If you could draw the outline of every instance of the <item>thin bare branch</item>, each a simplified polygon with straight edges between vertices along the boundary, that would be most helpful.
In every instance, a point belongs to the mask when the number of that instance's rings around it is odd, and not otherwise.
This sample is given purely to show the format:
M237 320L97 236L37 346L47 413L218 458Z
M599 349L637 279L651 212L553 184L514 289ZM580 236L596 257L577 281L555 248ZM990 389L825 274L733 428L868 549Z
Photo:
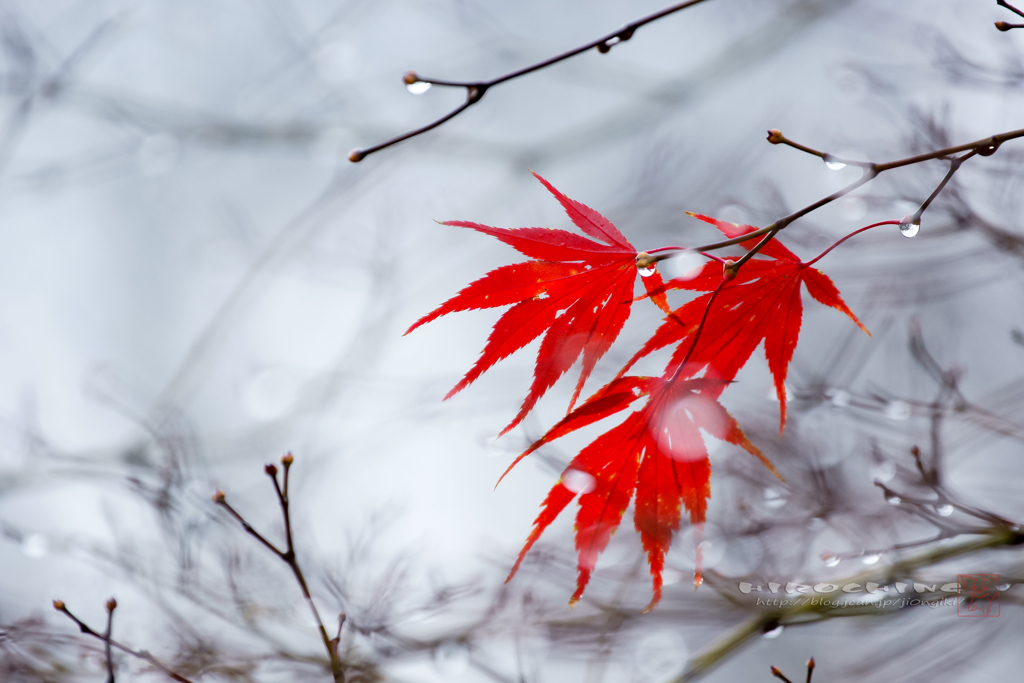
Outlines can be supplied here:
M630 39L638 28L662 18L701 3L706 0L687 0L631 22L604 36L545 60L486 81L454 81L426 78L412 71L406 73L403 78L406 85L411 86L420 83L445 87L465 88L466 92L466 101L447 114L429 124L371 147L353 149L349 155L349 160L353 162L362 161L366 156L431 130L448 121L478 102L489 88L550 66L595 48L602 54L608 53L612 47Z
M115 677L111 646L112 624L114 611L117 605L116 600L112 597L106 604L108 616L106 629L103 638L105 642L105 658L108 675L107 683L115 683Z
M108 602L108 630L106 635L96 632L67 609L65 603L60 600L54 600L53 605L56 610L64 614L76 624L82 633L96 638L104 642L107 649L107 661L110 662L110 647L116 648L121 651L146 662L158 669L171 679L183 683L191 683L193 682L174 671L155 658L146 650L134 650L109 637L110 621L114 609L109 606L112 601ZM112 667L108 669L110 677L108 680L113 680Z
M773 676L781 680L785 683L793 683L790 679L783 674L781 670L774 666L771 666L770 669Z
M264 469L267 475L271 478L282 512L286 536L286 550L282 551L257 531L235 510L227 503L225 494L219 490L212 497L213 501L227 510L242 526L249 533L289 566L313 615L319 633L329 658L334 683L344 683L345 679L342 663L337 649L344 618L344 611L339 617L338 637L331 639L327 632L311 594L305 577L298 562L294 548L288 494L290 468L294 460L292 454L288 453L280 459L284 470L282 481L278 481L278 468L272 464L267 464Z
M996 0L996 4L1009 10L1013 12L1019 16L1024 17L1024 11L1021 10L1015 7L1004 0Z
M689 248L693 251L711 251L742 243L758 237L770 236L760 242L739 260L734 267L738 269L750 259L779 232L798 219L846 195L869 182L885 171L916 164L929 160L945 158L961 152L969 152L958 159L951 159L951 169L931 195L913 216L920 220L920 215L943 188L962 163L975 154L989 156L995 153L1003 142L1024 137L1024 128L988 137L977 141L885 163L879 163L842 160L844 164L862 167L864 172L860 178L837 191L760 229L735 238ZM768 141L774 144L784 144L818 157L841 161L838 157L789 141L777 128L768 132ZM675 249L649 250L651 263L674 257Z
M995 22L995 27L999 30L1005 32L1017 28L1024 28L1024 24L1012 24L1002 21ZM1024 11L1021 10L1003 0L996 0L996 4L1011 11L1019 16L1024 17Z
M733 262L726 261L723 269L726 274L732 273L731 277L725 274L709 299L704 311L700 322L694 334L689 348L685 356L676 369L670 381L674 382L679 376L692 356L706 323L710 311L715 299L726 283L735 277L734 271L732 270Z

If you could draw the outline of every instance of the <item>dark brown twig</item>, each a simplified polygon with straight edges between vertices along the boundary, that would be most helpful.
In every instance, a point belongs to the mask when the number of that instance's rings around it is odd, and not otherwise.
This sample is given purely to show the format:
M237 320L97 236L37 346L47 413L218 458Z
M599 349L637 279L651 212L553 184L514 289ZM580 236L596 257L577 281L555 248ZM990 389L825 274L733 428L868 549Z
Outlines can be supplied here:
M815 661L812 656L806 663L806 683L811 683L813 672L815 668ZM771 665L771 673L777 678L787 683L793 683L776 667Z
M723 270L724 274L722 279L710 297L706 306L700 322L694 334L689 348L686 354L674 372L669 381L674 382L680 375L693 354L700 337L701 333L705 327L708 316L716 297L727 282L736 276L732 270L734 263L731 261L726 261Z
M768 141L774 144L783 144L811 155L819 157L827 164L832 164L836 170L845 166L855 166L863 168L868 168L872 166L871 162L865 162L844 158L828 153L819 151L802 144L789 140L777 129L768 130Z
M1008 31L1015 28L1024 28L1024 24L1012 24L1002 21L997 21L995 24L996 28L1001 31ZM1011 11L1019 16L1024 17L1024 12L1003 0L996 0L996 4Z
M106 630L103 637L105 642L105 657L108 674L107 683L115 683L115 676L112 658L111 643L112 627L113 615L117 605L116 599L112 598L107 601L106 605L108 616Z
M293 542L288 493L290 468L294 459L290 453L280 458L284 470L282 480L278 481L278 468L272 464L267 464L264 469L267 475L271 478L282 512L286 538L286 549L282 551L257 531L227 502L224 492L219 490L212 497L213 501L225 509L241 524L244 529L290 567L313 615L324 646L328 654L334 683L344 683L345 678L341 660L337 648L345 615L344 611L339 617L338 637L331 639L328 634L309 590L308 585L296 557Z
M779 130L768 130L768 141L774 144L783 144L824 159L831 159L863 168L864 172L860 178L837 191L760 229L735 238L688 248L696 252L717 250L764 236L762 240L734 264L733 268L738 270L779 232L798 219L846 195L869 182L885 171L916 164L935 159L948 158L961 152L970 152L957 159L950 159L951 170L914 216L920 221L920 215L943 188L962 163L973 155L989 156L995 153L1003 142L1024 137L1024 128L999 134L973 142L884 163L863 162L840 159L834 156L788 140ZM648 251L651 263L670 258L676 254L672 249Z
M949 169L947 173L931 194L913 214L905 218L903 223L919 224L923 213L946 185L962 164L966 160L979 153L979 149L974 149L963 155L955 158L951 160Z
M180 683L191 683L193 682L174 671L162 663L145 650L136 651L110 638L110 629L113 610L116 606L116 602L112 599L107 603L108 615L108 625L106 634L101 634L95 631L69 611L62 600L54 600L53 605L56 610L64 614L78 626L81 632L105 642L109 676L108 681L113 681L113 673L110 647L115 648L146 662L158 669L171 679Z
M688 0L671 6L627 24L617 30L590 42L529 66L508 73L487 81L453 81L425 78L412 71L406 73L403 78L406 85L421 83L446 87L466 88L466 101L447 114L429 124L371 147L353 149L349 155L349 161L359 162L369 155L403 141L429 131L448 121L478 102L489 88L555 64L595 48L603 54L609 52L613 46L629 40L637 29L647 24L687 8L701 3L706 0Z
M1019 16L1024 17L1024 11L1018 9L1004 0L996 0L996 4L1009 10L1013 12Z
M806 683L811 683L812 676L815 666L815 662L813 658L810 658L806 664L807 670L806 679ZM771 665L770 669L773 675L786 683L793 683L776 667Z

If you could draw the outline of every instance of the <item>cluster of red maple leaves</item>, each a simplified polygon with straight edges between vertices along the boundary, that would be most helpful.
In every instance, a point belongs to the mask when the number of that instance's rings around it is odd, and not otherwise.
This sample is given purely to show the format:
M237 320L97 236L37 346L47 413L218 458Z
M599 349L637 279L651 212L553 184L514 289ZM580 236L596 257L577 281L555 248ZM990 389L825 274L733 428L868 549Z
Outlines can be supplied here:
M531 259L490 271L411 326L406 333L449 312L511 306L497 321L477 362L445 398L462 390L489 368L542 335L530 392L504 434L519 424L549 388L582 357L581 370L566 416L517 458L505 473L544 444L622 411L644 398L646 402L579 452L546 497L533 528L508 578L513 577L524 557L545 529L574 498L580 497L574 528L579 578L570 605L581 597L600 553L605 549L635 494L634 522L648 559L654 586L650 609L661 599L664 560L685 509L697 531L703 524L710 495L710 461L701 431L746 450L779 475L717 399L762 342L780 403L780 434L786 421L785 377L798 340L802 317L801 283L815 300L839 310L868 332L846 305L832 281L773 238L739 269L714 257L694 274L664 282L647 252L639 252L602 214L561 194L543 178L536 176L561 204L571 220L587 237L563 230L543 228L506 229L455 220L444 225L469 228L493 236ZM598 360L609 350L630 315L638 274L649 298L667 314L664 323L611 382L577 407L577 401ZM676 347L661 378L625 375L641 357L674 343ZM715 226L731 239L753 232L756 228L690 214ZM668 306L665 291L676 289L705 293L674 310ZM700 549L698 544L695 583L701 583ZM739 242L744 249L754 249L758 239ZM582 475L588 485L575 485Z

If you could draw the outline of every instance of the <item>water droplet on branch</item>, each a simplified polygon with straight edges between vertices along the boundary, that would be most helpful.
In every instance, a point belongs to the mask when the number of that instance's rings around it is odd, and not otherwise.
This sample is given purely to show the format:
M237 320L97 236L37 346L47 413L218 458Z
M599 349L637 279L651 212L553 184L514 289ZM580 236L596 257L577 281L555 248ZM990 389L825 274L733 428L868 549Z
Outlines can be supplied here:
M841 557L833 553L829 552L823 552L821 557L826 567L834 567L838 566L841 562Z
M954 511L954 506L950 504L944 504L936 507L936 511L939 515L944 517L952 515Z
M866 565L871 565L876 563L881 559L881 554L866 554L861 559L862 563Z
M772 639L776 638L781 635L784 629L784 626L780 625L766 632L763 634L763 638Z
M835 171L845 168L847 164L837 161L826 160L825 164L828 169Z
M638 272L641 277L648 277L654 274L657 271L653 265L649 267L638 267Z
M915 219L912 215L908 215L901 220L899 227L901 234L905 237L912 238L918 234L920 230L920 218Z
M425 93L431 88L432 84L425 81L414 81L416 82L406 84L406 89L411 93L415 95L420 95Z

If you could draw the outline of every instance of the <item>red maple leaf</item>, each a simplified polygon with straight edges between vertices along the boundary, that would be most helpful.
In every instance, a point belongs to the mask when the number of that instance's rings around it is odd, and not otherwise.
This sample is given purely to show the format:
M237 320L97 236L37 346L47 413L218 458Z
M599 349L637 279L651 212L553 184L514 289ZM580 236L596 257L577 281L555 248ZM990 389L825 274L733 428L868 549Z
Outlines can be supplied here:
M604 550L635 493L634 523L648 558L653 585L653 598L644 611L652 610L661 598L665 555L680 524L682 507L688 511L691 523L701 529L710 495L710 461L700 430L748 450L778 476L773 466L745 436L734 418L708 393L725 385L725 381L710 379L680 380L643 377L621 377L610 383L551 429L513 462L505 473L542 445L622 410L645 395L648 403L580 451L548 494L526 542L506 581L511 580L530 548L564 508L579 494L579 505L575 525L575 543L578 554L578 584L569 604L574 605L584 592L599 554ZM698 547L695 584L701 583L701 561Z
M751 259L739 271L734 279L724 284L713 301L695 348L690 352L691 342L713 294L704 294L675 310L620 372L621 377L641 358L660 348L682 341L675 350L666 372L673 373L689 352L691 356L680 373L680 377L691 377L706 368L704 377L732 381L763 339L766 358L771 372L780 406L780 435L786 422L786 396L784 381L797 343L802 321L801 282L812 297L823 304L841 310L866 333L870 334L848 307L830 278L801 260L774 238L759 253L772 259ZM713 292L722 281L722 267L716 263L707 263L692 280L673 279L664 288ZM738 225L696 214L689 215L717 226L727 237L734 238L755 230L754 226ZM726 385L722 383L708 393L717 399ZM740 244L748 249L752 248L759 240L755 238Z
M505 358L543 334L530 390L514 420L502 431L502 435L517 425L551 386L582 356L581 372L569 406L570 412L598 360L608 351L629 316L632 303L638 252L610 222L592 209L561 194L539 175L534 174L562 205L572 222L592 240L568 231L544 228L502 229L465 221L449 221L443 225L469 228L493 236L533 260L497 268L471 284L410 327L405 334L447 313L512 305L496 323L479 358L462 380L445 396L445 400L459 392L497 362ZM664 310L669 312L662 279L653 266L639 271L650 297Z

